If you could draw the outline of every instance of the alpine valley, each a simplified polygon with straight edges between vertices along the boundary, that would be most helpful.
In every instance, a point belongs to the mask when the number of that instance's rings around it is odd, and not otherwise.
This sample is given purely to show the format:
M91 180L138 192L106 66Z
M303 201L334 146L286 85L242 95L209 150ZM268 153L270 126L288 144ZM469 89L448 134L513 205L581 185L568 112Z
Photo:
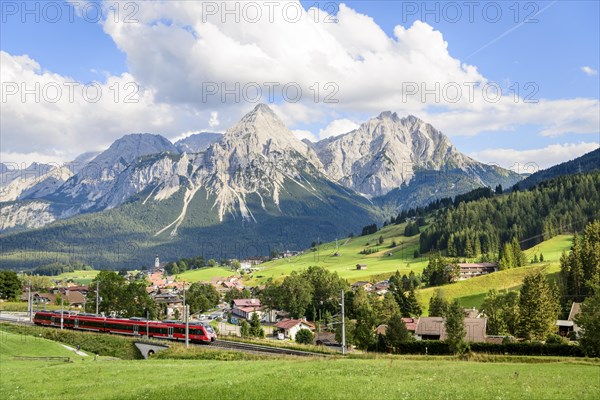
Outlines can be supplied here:
M34 164L22 170L0 164L0 227L1 257L15 268L25 268L54 261L84 261L100 266L134 266L156 254L168 259L201 254L213 258L267 255L273 250L301 250L314 241L342 238L368 224L382 221L400 210L428 203L438 198L455 196L478 187L500 185L507 189L524 178L508 170L478 162L460 153L443 133L413 115L403 118L387 110L350 132L315 143L299 140L267 105L260 104L223 134L199 133L174 143L159 135L135 134L123 136L102 153L85 153L72 162L61 165Z

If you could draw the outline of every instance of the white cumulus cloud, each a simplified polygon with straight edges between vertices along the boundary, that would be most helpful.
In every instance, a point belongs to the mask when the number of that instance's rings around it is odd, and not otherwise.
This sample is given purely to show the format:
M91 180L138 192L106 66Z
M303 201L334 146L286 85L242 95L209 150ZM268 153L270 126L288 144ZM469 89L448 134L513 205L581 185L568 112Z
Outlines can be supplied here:
M581 69L586 75L591 76L597 75L598 71L588 66L585 66L581 67Z
M543 148L523 150L519 150L508 148L487 149L469 154L469 156L486 163L495 164L505 168L511 169L518 173L529 172L534 172L539 169L544 169L565 161L571 160L596 149L600 146L598 142L584 142L580 143L573 143L553 144Z

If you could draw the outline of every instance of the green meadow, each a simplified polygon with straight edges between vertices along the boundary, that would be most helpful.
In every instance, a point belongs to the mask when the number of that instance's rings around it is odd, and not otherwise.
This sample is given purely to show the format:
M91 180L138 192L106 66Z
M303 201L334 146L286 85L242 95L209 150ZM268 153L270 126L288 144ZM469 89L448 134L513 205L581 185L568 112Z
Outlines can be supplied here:
M72 358L72 362L28 361L14 360L13 356L72 356L74 352L64 349L59 343L33 337L2 333L0 337L0 397L4 399L163 399L167 398L188 399L206 398L241 399L301 399L312 398L335 399L359 398L396 399L523 399L595 399L600 392L600 367L596 362L581 360L567 360L527 359L511 362L493 362L459 361L453 358L384 356L380 358L362 358L303 359L283 358L229 361L156 359L146 360L122 360L100 357L96 362L92 356Z

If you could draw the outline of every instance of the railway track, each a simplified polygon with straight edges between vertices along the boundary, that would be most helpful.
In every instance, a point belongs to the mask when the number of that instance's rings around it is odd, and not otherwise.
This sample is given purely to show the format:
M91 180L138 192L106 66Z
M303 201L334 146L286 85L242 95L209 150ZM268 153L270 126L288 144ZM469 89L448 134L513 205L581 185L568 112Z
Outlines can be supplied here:
M243 351L248 352L278 355L288 355L304 357L330 357L330 354L319 353L293 349L261 345L241 342L218 339L210 344L209 346L228 350Z
M258 354L281 355L286 355L302 357L330 357L330 354L319 353L307 351L276 347L227 340L217 339L217 340L207 345L199 345L197 346L235 351L246 352ZM0 321L24 325L34 326L35 324L26 319L19 319L2 316L0 316ZM120 336L131 337L130 335L122 335Z

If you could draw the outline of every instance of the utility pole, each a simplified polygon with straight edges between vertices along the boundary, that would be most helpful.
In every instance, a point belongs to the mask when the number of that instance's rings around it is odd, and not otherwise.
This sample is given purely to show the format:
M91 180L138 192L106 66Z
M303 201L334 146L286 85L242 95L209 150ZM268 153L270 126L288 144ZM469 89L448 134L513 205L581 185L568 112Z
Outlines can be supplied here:
M186 348L189 348L189 328L188 311L188 307L186 303L185 284L185 282L183 282L183 305L185 316L184 315L185 321L185 344Z
M345 325L345 321L344 300L344 291L342 288L341 293L341 308L342 328L342 354L346 354L346 344Z
M96 284L96 315L100 314L99 313L99 281L97 281Z
M32 320L32 302L31 285L31 281L29 278L28 285L28 316L30 323Z
M61 330L63 330L64 316L64 294L61 293Z

